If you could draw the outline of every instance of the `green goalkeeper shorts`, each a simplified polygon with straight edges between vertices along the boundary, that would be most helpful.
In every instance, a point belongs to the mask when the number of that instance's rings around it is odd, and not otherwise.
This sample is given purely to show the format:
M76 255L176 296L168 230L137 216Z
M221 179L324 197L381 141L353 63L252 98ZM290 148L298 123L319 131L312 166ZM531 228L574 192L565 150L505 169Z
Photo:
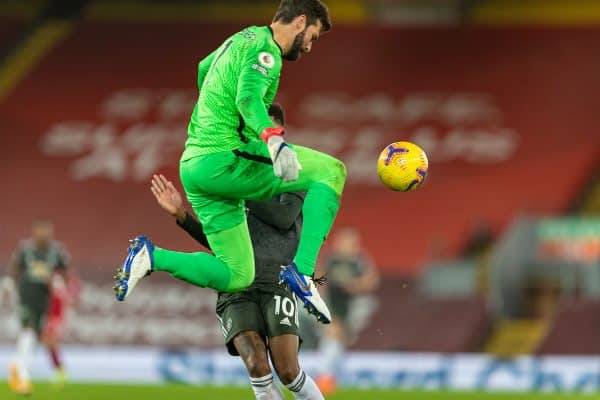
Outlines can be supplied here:
M301 146L293 146L302 167L298 180L291 182L284 182L274 175L273 168L266 144L259 140L254 140L235 150L203 155L180 162L180 177L189 201L203 226L204 232L210 234L238 226L245 220L245 211L244 200L258 200L267 199L278 193L306 190L315 182L326 182L336 193L341 194L345 177L345 169L344 164L329 155Z

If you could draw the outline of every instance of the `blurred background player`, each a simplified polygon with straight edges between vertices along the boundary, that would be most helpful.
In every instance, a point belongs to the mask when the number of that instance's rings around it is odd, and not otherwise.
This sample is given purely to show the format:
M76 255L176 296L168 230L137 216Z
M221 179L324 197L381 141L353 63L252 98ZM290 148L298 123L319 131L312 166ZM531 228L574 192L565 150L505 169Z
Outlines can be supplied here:
M253 244L256 270L254 283L244 291L233 293L219 293L217 304L217 313L228 350L231 355L241 357L247 369L256 398L260 400L276 400L285 398L273 381L273 376L269 363L269 356L282 383L292 392L296 399L318 400L323 398L314 381L302 371L297 360L300 342L299 333L298 302L294 294L278 281L281 266L290 263L298 246L302 221L301 213L305 192L279 194L267 201L246 201L248 225ZM185 211L181 195L165 177L161 175L153 177L151 190L160 206L176 218L178 225L205 247L210 248L201 224ZM284 117L282 108L276 103L269 108L269 114L274 121L283 127ZM197 272L193 269L180 268L169 271L174 277L188 281L190 276Z
M322 392L326 394L336 390L336 370L345 349L352 342L355 331L351 322L352 318L352 308L358 298L374 291L379 283L379 274L363 247L360 233L357 228L350 226L339 228L332 239L332 250L327 253L323 263L322 271L326 274L328 283L325 297L329 305L332 316L332 323L324 327L323 334L320 344L320 351L322 355L322 365L321 374L317 379L317 383Z
M42 332L48 313L53 280L58 278L53 278L57 273L62 277L63 283L68 263L68 257L63 245L54 240L54 224L49 220L41 219L32 223L32 237L21 242L18 248L14 253L10 271L10 275L18 288L18 311L21 323L21 327L17 340L17 351L16 358L9 364L9 387L17 393L26 394L30 393L32 389L29 371L31 360L37 344L42 336ZM50 351L59 375L64 376L56 348Z

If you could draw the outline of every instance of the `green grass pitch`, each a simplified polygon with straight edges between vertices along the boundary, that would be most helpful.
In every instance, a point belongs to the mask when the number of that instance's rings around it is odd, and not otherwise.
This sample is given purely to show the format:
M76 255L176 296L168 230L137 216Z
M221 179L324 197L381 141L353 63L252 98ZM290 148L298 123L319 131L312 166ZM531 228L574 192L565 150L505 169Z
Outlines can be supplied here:
M196 400L200 399L213 400L252 400L254 397L250 388L228 388L173 385L149 386L119 385L71 384L59 389L49 384L35 384L33 395L27 398L33 400L113 400L117 399L136 400ZM327 397L328 400L454 400L551 400L600 399L600 394L529 394L499 393L495 394L472 392L451 392L409 391L375 390L345 389ZM0 389L0 399L4 400L19 399L23 398L10 392L5 383ZM293 399L292 395L286 392L286 399Z

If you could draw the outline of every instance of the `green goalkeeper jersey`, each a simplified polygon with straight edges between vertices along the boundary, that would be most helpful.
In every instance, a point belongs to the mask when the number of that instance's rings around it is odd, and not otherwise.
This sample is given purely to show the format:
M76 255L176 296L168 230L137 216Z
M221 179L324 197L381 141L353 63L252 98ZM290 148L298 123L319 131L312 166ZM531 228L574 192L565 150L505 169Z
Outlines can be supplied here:
M275 125L268 116L268 109L274 98L278 88L282 63L282 53L279 45L275 42L271 28L253 26L245 29L228 38L221 46L198 64L198 87L200 91L197 103L194 108L188 128L188 137L182 157L183 161L202 155L233 150L252 140L256 140L264 129Z

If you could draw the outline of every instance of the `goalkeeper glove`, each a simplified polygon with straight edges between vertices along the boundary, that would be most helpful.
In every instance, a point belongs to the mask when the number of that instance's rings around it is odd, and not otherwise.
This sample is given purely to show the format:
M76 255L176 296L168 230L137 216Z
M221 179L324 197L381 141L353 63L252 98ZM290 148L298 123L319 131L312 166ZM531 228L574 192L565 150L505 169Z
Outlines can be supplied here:
M274 174L282 179L283 181L288 182L297 180L301 166L298 161L296 153L293 150L283 139L284 129L280 127L271 127L265 129L261 134L261 138L267 145L270 156L273 163Z

